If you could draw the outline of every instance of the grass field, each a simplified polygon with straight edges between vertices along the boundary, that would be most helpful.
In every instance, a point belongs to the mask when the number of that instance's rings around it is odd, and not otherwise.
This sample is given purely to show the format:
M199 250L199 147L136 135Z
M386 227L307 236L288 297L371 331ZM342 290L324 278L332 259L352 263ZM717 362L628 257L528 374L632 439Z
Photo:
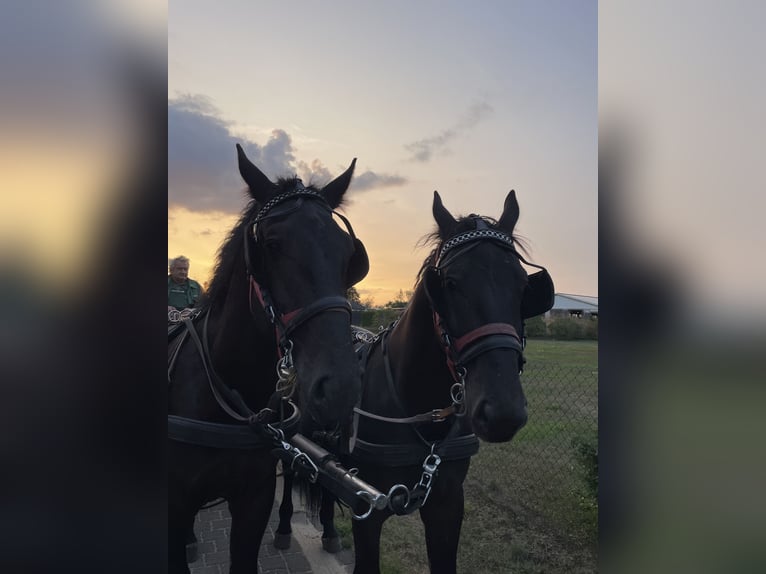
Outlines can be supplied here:
M465 485L465 513L458 558L458 571L473 574L582 574L596 572L597 545L597 502L587 484L585 467L578 453L578 444L595 444L597 428L598 343L594 341L561 341L535 339L528 341L523 383L529 404L529 422L509 444L482 444L480 451L473 459ZM422 523L416 515L390 518L384 525L381 554L383 574L419 574L428 572ZM352 546L350 518L338 516L339 529L344 535L344 545Z

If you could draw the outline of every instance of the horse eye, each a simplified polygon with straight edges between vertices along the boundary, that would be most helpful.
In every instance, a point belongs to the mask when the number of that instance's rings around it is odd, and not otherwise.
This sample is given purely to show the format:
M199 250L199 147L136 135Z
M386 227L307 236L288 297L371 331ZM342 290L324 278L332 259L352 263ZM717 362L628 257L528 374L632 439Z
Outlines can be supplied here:
M454 279L450 278L445 278L444 282L444 286L449 290L453 291L457 289L458 287L457 283Z

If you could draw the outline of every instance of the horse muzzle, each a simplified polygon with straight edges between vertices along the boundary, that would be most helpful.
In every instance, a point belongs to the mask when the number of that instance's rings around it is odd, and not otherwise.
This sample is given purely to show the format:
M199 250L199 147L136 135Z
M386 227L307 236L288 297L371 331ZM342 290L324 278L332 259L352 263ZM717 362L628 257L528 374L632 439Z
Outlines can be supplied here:
M503 404L499 401L488 398L480 400L471 413L471 422L474 433L483 440L489 442L509 442L526 423L528 418L526 406L510 405Z
M526 399L524 395L518 370L520 355L514 350L498 349L488 353L477 359L468 371L465 389L467 413L470 417L471 425L475 434L487 442L505 442L511 440L520 429L525 426L528 416Z

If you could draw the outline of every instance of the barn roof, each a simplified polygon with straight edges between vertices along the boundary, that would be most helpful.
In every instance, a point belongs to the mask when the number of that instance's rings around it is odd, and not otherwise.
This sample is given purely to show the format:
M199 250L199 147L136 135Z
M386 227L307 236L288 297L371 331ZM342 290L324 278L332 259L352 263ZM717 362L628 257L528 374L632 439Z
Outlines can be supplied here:
M598 311L598 297L557 293L555 296L555 300L553 310L559 309L564 310Z

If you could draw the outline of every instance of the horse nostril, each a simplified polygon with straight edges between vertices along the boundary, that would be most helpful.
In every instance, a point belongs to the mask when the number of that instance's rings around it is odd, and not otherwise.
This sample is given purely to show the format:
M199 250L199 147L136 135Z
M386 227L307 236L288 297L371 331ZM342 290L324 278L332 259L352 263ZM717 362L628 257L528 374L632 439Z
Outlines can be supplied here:
M491 414L492 408L488 401L484 400L478 405L475 415L475 419L480 423L482 427L487 428L489 424L491 418Z
M479 435L489 442L510 440L527 422L527 407L509 409L488 400L482 400L474 412L473 422Z
M322 402L326 399L327 393L327 386L329 382L329 376L322 376L314 383L313 388L313 393L314 399L318 402Z

